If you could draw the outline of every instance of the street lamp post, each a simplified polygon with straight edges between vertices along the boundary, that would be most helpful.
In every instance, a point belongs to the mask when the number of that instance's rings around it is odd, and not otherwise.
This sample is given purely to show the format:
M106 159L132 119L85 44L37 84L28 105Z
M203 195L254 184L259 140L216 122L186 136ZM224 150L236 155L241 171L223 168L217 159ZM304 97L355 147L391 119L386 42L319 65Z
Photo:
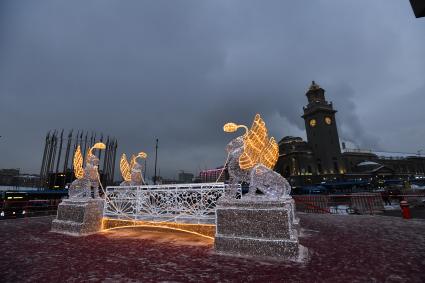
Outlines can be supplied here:
M154 174L154 183L156 186L157 176L157 159L158 143L158 138L156 139L155 154L155 159Z

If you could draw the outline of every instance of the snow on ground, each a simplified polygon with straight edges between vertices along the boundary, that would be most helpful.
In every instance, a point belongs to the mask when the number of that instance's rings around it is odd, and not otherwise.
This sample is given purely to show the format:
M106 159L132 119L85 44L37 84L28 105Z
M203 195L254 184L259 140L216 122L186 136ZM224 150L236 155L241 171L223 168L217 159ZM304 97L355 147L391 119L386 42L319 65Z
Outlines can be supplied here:
M241 258L214 254L212 242L201 239L197 239L190 235L149 232L137 229L112 230L85 237L73 237L50 232L52 217L44 217L6 220L0 221L0 282L140 282L319 282L425 282L425 220L404 220L400 217L376 216L310 214L299 213L301 228L300 243L309 249L309 261L303 264L252 258Z
M347 215L351 214L350 213L350 206L346 205L338 205L336 206L330 206L329 209L332 214Z
M401 210L399 203L397 202L398 203L393 203L390 205L384 205L384 210Z

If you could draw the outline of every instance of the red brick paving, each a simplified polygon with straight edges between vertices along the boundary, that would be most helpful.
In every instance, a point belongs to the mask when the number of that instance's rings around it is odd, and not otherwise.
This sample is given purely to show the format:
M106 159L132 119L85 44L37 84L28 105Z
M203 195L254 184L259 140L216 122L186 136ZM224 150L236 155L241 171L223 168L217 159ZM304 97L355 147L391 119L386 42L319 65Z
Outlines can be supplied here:
M380 216L349 216L306 214L299 214L303 230L300 239L301 244L310 249L310 260L304 264L288 263L276 261L219 256L213 253L211 243L205 240L185 235L167 235L156 232L148 233L143 236L140 230L117 230L79 238L49 232L52 217L17 219L0 221L0 282L176 282L421 282L425 282L425 220L404 220L400 218Z

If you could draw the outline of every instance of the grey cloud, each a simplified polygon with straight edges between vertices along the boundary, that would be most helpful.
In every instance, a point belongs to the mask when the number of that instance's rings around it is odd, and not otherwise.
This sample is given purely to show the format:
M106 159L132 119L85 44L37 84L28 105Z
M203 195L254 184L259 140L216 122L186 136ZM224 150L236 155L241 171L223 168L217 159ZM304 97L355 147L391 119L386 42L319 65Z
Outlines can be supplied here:
M333 1L298 1L291 3L278 1L150 1L0 1L0 136L0 168L21 167L24 171L37 172L40 165L44 135L50 129L56 128L92 130L117 137L119 144L119 153L146 150L149 155L149 173L153 172L153 153L155 138L160 138L159 164L163 175L174 176L179 169L195 172L201 168L220 166L225 160L224 146L234 135L223 133L221 127L227 121L250 124L255 113L261 113L270 127L270 134L299 135L304 129L302 106L306 104L305 92L313 78L325 88L329 99L336 104L341 135L359 142L365 147L385 147L380 138L390 127L383 127L378 131L359 117L359 109L369 114L376 110L367 100L377 87L392 89L394 76L419 81L424 71L422 65L409 61L422 56L419 46L425 46L422 34L425 25L412 17L408 3ZM408 73L395 67L401 63L412 71ZM418 142L412 139L408 144L411 148ZM417 119L424 118L423 114L417 114Z
M353 88L347 84L340 84L338 85L330 86L328 89L329 94L326 95L333 101L334 108L338 109L337 118L340 140L352 142L361 149L367 149L372 148L377 150L381 149L379 137L375 136L376 133L368 132L367 127L362 125L358 116L356 105L354 101L355 97L355 92Z

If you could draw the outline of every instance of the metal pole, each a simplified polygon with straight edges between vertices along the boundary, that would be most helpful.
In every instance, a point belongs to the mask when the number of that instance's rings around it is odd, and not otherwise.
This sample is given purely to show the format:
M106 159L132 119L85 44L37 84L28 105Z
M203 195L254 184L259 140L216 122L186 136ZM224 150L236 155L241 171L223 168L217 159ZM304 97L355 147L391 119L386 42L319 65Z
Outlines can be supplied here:
M92 131L90 139L90 145L93 145L94 143L93 134L95 133Z
M75 158L75 153L79 143L78 140L79 131L78 129L77 134L75 138L73 150L71 160L71 165L72 177L73 175L74 167L73 162L74 156Z
M51 145L49 159L48 172L46 173L53 172L53 166L55 158L54 156L56 148L56 136L57 132L56 129L51 137Z
M100 150L98 150L99 156L98 154L99 162L99 171L100 169L100 164L102 153L102 151ZM103 133L101 133L100 143L101 142L103 142Z
M66 176L66 172L67 173L70 150L71 147L72 135L73 130L71 130L68 135L67 145L65 157L63 172L64 172Z
M108 142L107 148L107 152L104 154L107 154L108 158L107 157L107 162L105 168L107 169L105 169L108 173L108 183L111 184L112 182L111 180L113 179L112 164L113 160L114 142L113 138L111 138Z
M143 177L146 183L146 178L147 164L147 160L145 157L144 164L144 172Z
M55 174L54 179L54 184L52 185L56 186L58 171L59 173L59 166L61 158L62 151L63 137L63 133L64 129L62 129L60 137L60 143L58 152L58 156L57 161Z
M111 179L111 183L113 183L114 177L115 167L116 155L117 145L118 147L117 142L117 140L115 139L113 150L113 157L112 170Z
M64 189L65 187L67 182L68 170L68 165L70 150L71 146L72 134L72 128L68 135L67 145L66 150L64 164L63 170L64 174L63 183L62 185Z
M110 141L110 147L108 161L108 168L109 184L113 184L114 179L115 165L116 157L117 141L115 138L111 138Z
M158 138L156 139L155 154L155 158L154 173L154 185L156 185L157 175L156 176L157 172L157 159L158 143Z
M88 132L86 132L84 140L83 154L84 158L86 156L87 144L87 140ZM89 146L90 148L90 145Z
M46 136L45 141L45 146L43 154L41 170L40 171L40 186L43 187L44 187L45 172L46 162L46 154L48 150L49 142L50 131L49 131Z
M106 147L104 159L102 170L105 176L108 176L104 179L107 180L108 185L109 183L109 178L110 180L109 172L109 168L107 167L109 155L110 148L109 143L109 136L107 136ZM100 163L100 161L98 162ZM100 168L100 164L99 165Z

